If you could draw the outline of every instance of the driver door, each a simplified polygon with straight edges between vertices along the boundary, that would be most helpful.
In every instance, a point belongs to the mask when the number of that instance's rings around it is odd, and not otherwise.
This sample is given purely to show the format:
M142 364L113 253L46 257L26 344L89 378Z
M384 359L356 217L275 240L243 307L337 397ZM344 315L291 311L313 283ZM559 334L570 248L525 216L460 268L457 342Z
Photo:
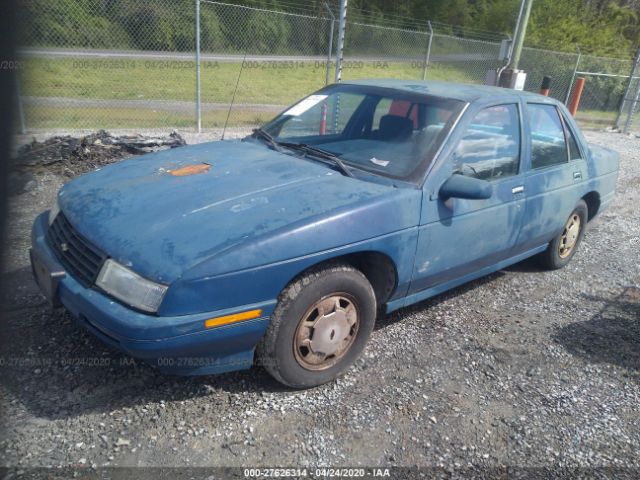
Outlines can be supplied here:
M520 166L523 153L521 110L520 103L513 103L488 106L475 111L466 113L451 140L456 143L454 137L458 138L457 145L443 155L428 176L424 186L423 204L413 276L409 294L427 290L425 297L438 292L431 289L442 290L484 274L494 265L512 256L521 226L525 201L523 177ZM478 178L491 183L493 192L489 199L442 198L438 193L441 185L453 174Z

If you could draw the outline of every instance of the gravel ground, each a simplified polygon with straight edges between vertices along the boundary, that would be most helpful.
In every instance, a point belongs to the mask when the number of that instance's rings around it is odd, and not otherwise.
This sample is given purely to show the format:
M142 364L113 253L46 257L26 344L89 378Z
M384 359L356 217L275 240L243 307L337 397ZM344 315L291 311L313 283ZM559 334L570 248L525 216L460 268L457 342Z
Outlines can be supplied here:
M307 391L290 391L280 386L261 369L216 376L189 378L167 376L108 348L72 324L68 313L48 311L31 278L27 255L29 229L35 215L48 207L64 178L47 172L38 174L36 188L13 198L13 212L7 244L3 333L0 398L4 427L0 442L3 465L23 469L36 466L300 466L304 465L425 466L482 471L493 467L570 468L622 468L631 479L640 469L640 270L640 140L603 132L586 132L590 142L614 146L621 154L621 170L616 203L591 223L579 251L566 269L546 273L530 260L380 319L363 357L339 381Z

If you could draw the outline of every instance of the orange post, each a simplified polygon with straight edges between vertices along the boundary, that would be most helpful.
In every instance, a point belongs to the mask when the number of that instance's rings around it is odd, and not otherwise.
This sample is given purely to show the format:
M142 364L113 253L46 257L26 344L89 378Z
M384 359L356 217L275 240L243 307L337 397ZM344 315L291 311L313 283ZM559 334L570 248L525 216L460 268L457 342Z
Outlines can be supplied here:
M550 90L551 77L547 76L544 76L543 79L540 91L540 94L544 96L549 96Z
M574 118L576 115L584 87L585 82L585 78L581 77L577 77L569 105L569 111Z
M321 108L321 115L320 128L319 132L321 136L326 134L326 128L327 108L327 104L325 103L324 102Z

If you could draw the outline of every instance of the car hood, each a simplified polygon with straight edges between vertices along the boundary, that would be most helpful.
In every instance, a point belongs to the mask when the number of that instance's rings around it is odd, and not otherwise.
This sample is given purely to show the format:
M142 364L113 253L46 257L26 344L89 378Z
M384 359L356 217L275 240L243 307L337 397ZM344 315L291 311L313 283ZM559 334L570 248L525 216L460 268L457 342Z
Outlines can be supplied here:
M171 283L186 270L222 253L272 234L337 214L356 210L371 203L372 198L381 199L403 189L347 177L324 165L271 150L262 144L252 142L224 141L197 145L162 151L119 162L78 178L63 187L58 195L60 207L71 224L85 237L108 255L146 277L160 282ZM397 217L394 221L380 222L373 231L364 232L356 228L344 234L345 243L355 236L382 234L407 225L399 226ZM320 242L308 247L308 251L334 247Z

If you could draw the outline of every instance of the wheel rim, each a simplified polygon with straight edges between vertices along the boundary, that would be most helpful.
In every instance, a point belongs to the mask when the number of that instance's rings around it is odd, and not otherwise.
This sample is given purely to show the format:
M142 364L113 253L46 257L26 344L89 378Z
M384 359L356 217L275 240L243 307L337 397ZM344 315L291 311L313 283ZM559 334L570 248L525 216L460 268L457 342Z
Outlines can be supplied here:
M314 304L303 316L297 328L294 340L294 354L299 365L308 370L324 370L331 367L343 358L353 344L358 332L360 315L354 299L350 295L343 293L336 293L324 297Z
M569 218L563 230L558 247L558 255L562 258L567 258L573 251L579 237L581 225L581 220L579 215L574 213Z

